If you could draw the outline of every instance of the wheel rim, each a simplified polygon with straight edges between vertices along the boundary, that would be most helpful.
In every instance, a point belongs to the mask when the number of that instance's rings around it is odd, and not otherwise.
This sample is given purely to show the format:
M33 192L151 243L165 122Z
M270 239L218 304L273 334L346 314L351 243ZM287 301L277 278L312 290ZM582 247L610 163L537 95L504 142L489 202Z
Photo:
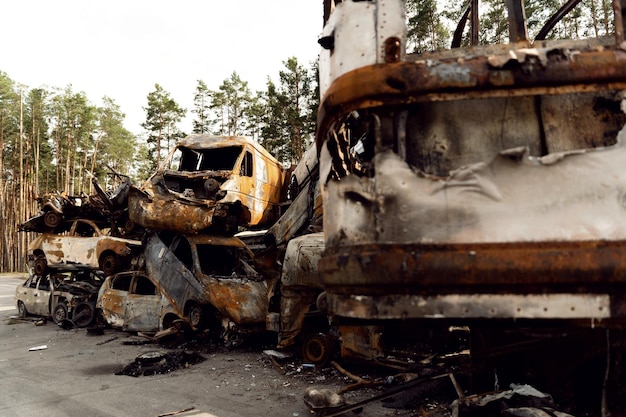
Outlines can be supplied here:
M63 305L60 304L55 307L53 314L53 319L55 323L59 323L63 320L67 319L67 308Z
M45 214L44 219L44 224L48 227L52 228L56 228L60 223L61 219L60 215L54 212L49 211Z
M26 315L26 309L24 303L20 301L19 303L18 301L18 313L20 317L25 317Z
M35 259L34 266L34 271L36 275L41 276L42 276L46 273L47 269L47 262L45 258L46 257L40 256Z
M307 337L303 344L302 349L303 359L317 365L323 365L329 360L333 353L334 349L334 345L332 337L322 334L317 334Z
M199 327L201 325L202 321L202 311L200 307L199 306L196 306L192 307L189 314L189 318L191 325L195 327Z
M119 266L119 262L117 256L109 254L103 257L100 265L100 269L107 275L111 275L116 272Z

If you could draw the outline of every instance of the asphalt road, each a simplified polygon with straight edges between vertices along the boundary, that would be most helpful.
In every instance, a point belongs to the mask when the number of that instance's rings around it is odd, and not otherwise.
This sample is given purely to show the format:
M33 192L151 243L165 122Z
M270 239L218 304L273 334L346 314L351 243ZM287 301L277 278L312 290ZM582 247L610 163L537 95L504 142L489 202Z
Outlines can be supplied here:
M170 373L136 377L115 374L134 361L138 355L151 351L170 352L156 344L134 344L146 340L135 335L107 328L103 335L88 335L86 329L63 330L50 321L42 326L35 326L35 319L17 320L10 317L17 314L13 297L16 288L25 278L0 275L0 416L7 417L45 416L50 417L158 416L178 411L192 409L179 416L214 416L218 417L261 416L305 416L311 414L303 401L303 391L320 375L282 375L259 349L254 350L202 352L205 361ZM38 346L41 350L29 351Z
M187 352L197 349L205 361L163 374L135 377L116 374L142 354L153 352L169 353L182 351L182 349L168 349L156 344L145 344L146 339L134 334L106 328L103 335L92 335L85 329L63 330L50 320L44 325L36 325L37 318L16 319L17 311L13 297L17 286L25 280L26 276L0 274L0 417L27 417L40 416L53 417L164 416L170 413L183 417L268 417L272 416L301 417L313 415L303 400L305 390L311 387L336 389L354 382L340 374L333 368L316 369L304 366L294 358L280 362L281 370L264 354L262 346L249 346L230 351L222 347L193 345L184 346ZM409 410L388 410L381 406L366 407L360 417L415 415ZM348 394L347 401L353 402L373 394L362 391Z

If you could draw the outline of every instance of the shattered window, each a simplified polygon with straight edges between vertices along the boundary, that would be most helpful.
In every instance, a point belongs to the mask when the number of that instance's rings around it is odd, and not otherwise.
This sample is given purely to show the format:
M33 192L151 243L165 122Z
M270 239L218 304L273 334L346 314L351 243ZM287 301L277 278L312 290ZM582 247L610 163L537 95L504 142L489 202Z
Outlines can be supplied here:
M226 170L233 171L236 163L243 150L241 146L234 146L232 147L226 147L207 149L201 150L202 158L199 170L204 171L215 171Z
M33 276L30 281L29 286L31 288L37 288L37 284L39 280L39 277L37 276Z
M192 269L193 264L191 248L190 244L187 239L181 237L176 245L174 249L174 254L188 269Z
M252 177L253 175L253 158L251 153L250 152L246 152L243 160L242 163L240 175L243 176Z
M132 275L123 274L125 275L120 275L113 279L113 280L111 284L111 288L115 290L125 291L129 291Z
M200 262L200 266L203 273L208 275L231 276L235 271L238 257L236 248L223 246L209 245L197 245L198 257Z
M179 171L197 171L199 167L200 157L201 159L201 154L195 150L183 148L178 148L183 152L181 153Z
M136 277L135 285L134 294L143 295L156 295L157 293L156 286L146 277L140 275Z
M74 235L76 236L87 237L91 237L96 236L96 232L94 228L89 224L85 222L79 221L76 224L75 232Z
M39 289L42 290L46 291L50 290L50 283L49 278L46 274L46 276L42 277L39 285Z

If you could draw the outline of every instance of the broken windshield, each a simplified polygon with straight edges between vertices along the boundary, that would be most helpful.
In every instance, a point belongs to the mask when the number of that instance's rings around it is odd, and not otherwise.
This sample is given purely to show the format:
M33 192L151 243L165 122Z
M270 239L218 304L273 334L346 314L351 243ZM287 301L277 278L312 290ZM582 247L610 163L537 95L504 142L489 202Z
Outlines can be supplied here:
M229 147L225 147L206 149L194 149L183 147L178 147L172 155L167 168L168 170L194 172L197 171L218 171L227 170L232 171L242 150L242 146L233 146Z

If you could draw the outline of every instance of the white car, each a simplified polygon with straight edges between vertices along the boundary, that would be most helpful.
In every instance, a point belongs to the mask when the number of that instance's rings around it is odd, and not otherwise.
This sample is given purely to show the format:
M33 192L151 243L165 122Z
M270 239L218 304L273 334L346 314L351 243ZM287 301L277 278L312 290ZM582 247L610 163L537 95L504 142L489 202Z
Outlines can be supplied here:
M30 315L51 317L56 324L68 318L79 327L84 327L92 323L95 317L95 305L98 290L104 279L101 273L89 270L71 269L52 269L42 276L31 274L27 280L16 288L15 299L20 318Z
M44 233L37 237L29 246L29 259L33 264L33 268L36 275L43 276L49 267L67 265L102 270L107 276L119 271L130 262L133 254L141 248L141 241L110 236L98 227L93 221L85 219L75 219L69 228L67 234Z

